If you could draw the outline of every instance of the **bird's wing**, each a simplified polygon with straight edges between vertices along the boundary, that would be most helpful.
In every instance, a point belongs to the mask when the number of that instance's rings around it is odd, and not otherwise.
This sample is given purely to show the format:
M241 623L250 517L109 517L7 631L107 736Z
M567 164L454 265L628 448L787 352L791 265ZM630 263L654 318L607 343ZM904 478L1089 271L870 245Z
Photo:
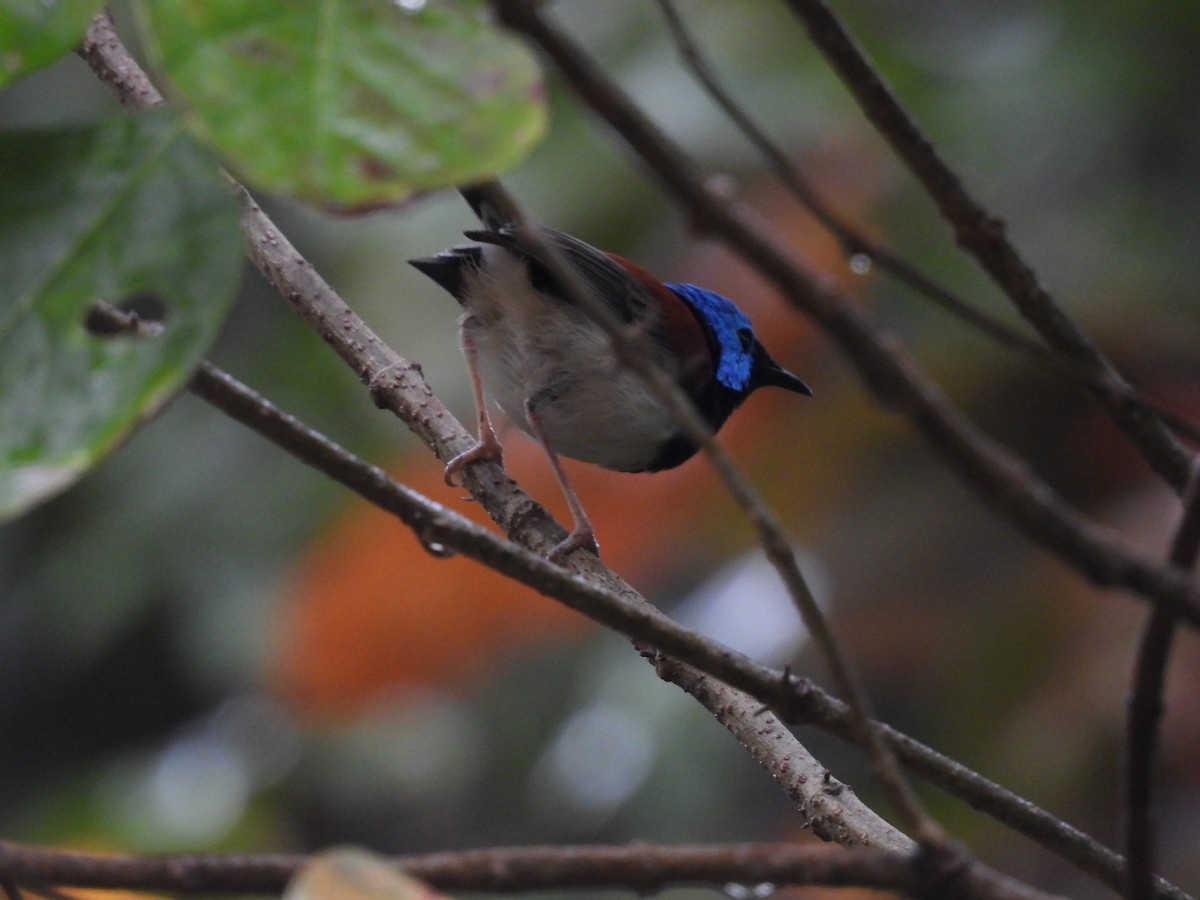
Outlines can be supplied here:
M646 319L655 309L653 293L637 278L610 256L581 240L553 229L543 228L539 231L599 298L603 300L623 322L628 323ZM534 287L549 295L561 298L563 302L573 305L566 291L547 263L523 244L516 229L509 224L496 229L463 232L471 240L502 246L526 260Z

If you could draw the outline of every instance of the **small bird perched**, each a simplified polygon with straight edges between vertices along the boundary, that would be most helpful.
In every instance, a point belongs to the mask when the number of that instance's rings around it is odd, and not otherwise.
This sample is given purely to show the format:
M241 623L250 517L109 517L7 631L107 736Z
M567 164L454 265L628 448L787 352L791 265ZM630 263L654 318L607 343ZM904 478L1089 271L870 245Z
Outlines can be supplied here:
M598 552L594 530L559 461L560 454L622 472L653 472L677 466L695 454L699 446L683 432L663 403L649 392L640 376L620 365L607 332L577 304L553 273L555 267L527 250L516 225L503 215L485 185L460 189L484 229L463 232L474 244L452 247L436 255L410 260L410 264L446 289L463 306L459 339L467 362L478 419L478 444L450 460L444 471L448 485L466 464L482 458L501 459L501 447L487 410L488 394L515 424L541 444L573 515L573 531L548 554L555 561L579 546ZM755 388L772 386L811 395L805 383L776 363L755 336L750 321L730 299L691 284L664 284L633 263L556 230L539 229L558 255L625 325L643 327L659 363L671 374L715 432Z

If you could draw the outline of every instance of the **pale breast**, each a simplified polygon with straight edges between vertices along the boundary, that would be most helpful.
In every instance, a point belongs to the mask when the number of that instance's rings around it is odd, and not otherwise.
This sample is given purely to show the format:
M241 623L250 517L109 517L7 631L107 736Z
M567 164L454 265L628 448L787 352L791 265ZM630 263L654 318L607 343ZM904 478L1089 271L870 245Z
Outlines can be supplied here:
M560 301L533 289L523 264L502 248L489 246L485 251L495 255L484 272L471 274L464 297L463 338L473 345L479 374L486 392L523 431L531 433L524 411L527 398L536 406L549 442L561 455L621 470L640 470L646 466L676 431L663 407L649 395L638 377L620 369L614 360L607 336L595 325Z

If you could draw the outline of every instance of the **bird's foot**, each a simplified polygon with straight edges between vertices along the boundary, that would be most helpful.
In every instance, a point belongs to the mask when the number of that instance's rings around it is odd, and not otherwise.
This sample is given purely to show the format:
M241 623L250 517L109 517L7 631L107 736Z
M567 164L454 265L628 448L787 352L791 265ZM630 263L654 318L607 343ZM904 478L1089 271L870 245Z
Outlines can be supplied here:
M494 433L488 433L471 448L453 457L446 465L444 471L444 479L447 485L452 487L456 486L455 477L465 466L473 462L486 459L502 464L502 446L496 438Z
M590 525L583 527L577 525L567 537L552 548L547 555L548 560L555 563L561 563L564 557L577 549L584 549L598 557L600 556L599 547L595 534Z

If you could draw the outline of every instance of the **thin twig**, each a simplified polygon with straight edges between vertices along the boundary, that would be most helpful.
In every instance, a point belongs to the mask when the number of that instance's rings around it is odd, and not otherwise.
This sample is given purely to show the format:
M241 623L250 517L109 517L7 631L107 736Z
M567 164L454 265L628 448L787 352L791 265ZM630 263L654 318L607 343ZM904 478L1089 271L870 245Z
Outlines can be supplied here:
M987 874L971 874L954 883L939 882L912 857L901 853L775 843L750 844L505 847L393 857L384 861L442 891L501 893L580 889L615 889L647 894L681 884L719 888L729 883L750 884L856 886L896 890L915 897L973 900L1044 900L1050 896ZM52 885L190 894L207 893L280 894L290 878L310 857L288 854L238 855L229 854L145 855L99 854L57 850L0 842L0 876L29 886Z
M755 121L720 81L713 66L696 41L672 0L657 0L670 34L684 63L713 100L765 159L770 169L784 186L838 241L847 257L861 255L919 293L931 299L964 321L1004 345L1018 348L1042 358L1057 360L1043 345L1026 337L979 310L891 251L878 240L853 227L846 219L833 211L808 182L788 156Z
M1123 857L1034 804L950 758L887 725L882 725L883 734L892 746L905 768L975 809L992 817L1054 853L1115 891L1121 891L1126 881L1126 866ZM803 679L796 679L791 710L780 717L794 725L809 725L850 741L855 740L849 712L844 704ZM1155 878L1155 897L1173 900L1192 900L1191 895L1162 878Z
M673 0L657 0L682 60L710 96L761 155L780 182L838 241L847 257L862 256L906 286L1001 345L1018 351L1061 374L1088 386L1094 391L1113 392L1116 385L1090 367L1056 352L977 308L901 257L880 241L858 229L831 208L808 182L788 156L755 121L722 83L710 61L699 46ZM1193 440L1200 441L1200 425L1155 403L1133 388L1110 396L1111 402L1125 402L1149 415L1157 415L1176 432Z
M90 21L83 41L77 50L78 54L106 84L124 108L135 111L151 108L164 102L164 98L150 80L146 73L127 51L114 29L110 11L106 8L101 8Z
M1126 856L1128 863L1126 895L1130 900L1148 900L1153 894L1153 883L1155 830L1151 812L1151 792L1160 721L1163 711L1163 693L1169 656L1178 618L1167 608L1158 606L1151 611L1142 639L1136 663L1127 726L1126 795ZM1183 517L1173 540L1169 555L1172 564L1184 570L1193 570L1200 554L1200 463L1194 467L1189 487L1185 497Z
M1138 554L1113 533L1082 516L1033 473L1020 457L985 435L953 405L895 340L880 333L860 308L825 281L810 273L749 215L714 189L691 159L659 130L566 34L543 18L528 0L492 0L503 21L539 46L593 111L600 115L629 145L687 210L694 224L718 237L776 286L787 300L813 317L853 360L881 405L908 416L920 432L951 467L996 512L1011 520L1027 537L1051 551L1100 586L1120 586L1177 609L1184 620L1200 626L1200 589L1187 574Z
M1111 382L1111 389L1092 392L1109 417L1157 473L1178 491L1185 489L1193 455L1171 433L1155 413L1127 402L1133 390L1108 358L1053 299L1007 237L1005 223L982 207L967 191L957 174L953 172L834 14L823 0L786 0L806 27L812 40L849 89L866 116L922 185L953 229L958 244L971 253L1046 342L1058 352L1092 369L1098 377Z

